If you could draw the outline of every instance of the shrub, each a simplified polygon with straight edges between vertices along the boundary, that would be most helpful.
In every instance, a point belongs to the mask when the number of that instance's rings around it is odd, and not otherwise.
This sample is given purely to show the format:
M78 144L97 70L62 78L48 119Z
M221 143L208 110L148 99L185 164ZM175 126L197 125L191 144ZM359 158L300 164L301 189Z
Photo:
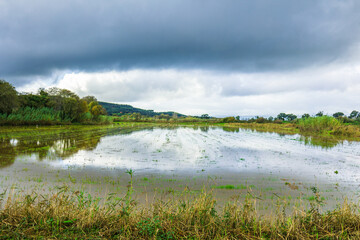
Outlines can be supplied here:
M256 119L256 123L266 123L267 121L268 120L263 117L260 117Z
M275 118L274 123L278 124L282 124L284 122L280 119L276 119Z
M236 122L236 121L235 117L226 117L222 119L222 122L225 123Z

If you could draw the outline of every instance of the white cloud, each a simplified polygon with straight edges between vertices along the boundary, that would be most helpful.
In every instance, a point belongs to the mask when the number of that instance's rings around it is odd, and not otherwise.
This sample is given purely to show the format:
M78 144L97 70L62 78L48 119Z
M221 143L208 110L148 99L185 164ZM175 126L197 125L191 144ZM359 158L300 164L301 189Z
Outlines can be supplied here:
M185 114L198 115L204 113L208 113L214 116L238 115L242 116L257 115L275 115L280 112L291 112L299 115L305 112L314 113L320 110L330 113L341 111L348 113L354 109L360 109L360 100L358 96L360 88L360 65L347 65L341 66L333 64L320 68L310 68L305 70L289 72L239 74L198 70L178 70L174 69L152 70L141 69L125 71L115 71L91 73L82 72L74 73L64 73L62 78L55 85L50 79L40 80L31 85L23 86L23 90L32 90L49 85L70 89L81 96L93 95L102 101L130 104L134 106L159 111L174 110Z

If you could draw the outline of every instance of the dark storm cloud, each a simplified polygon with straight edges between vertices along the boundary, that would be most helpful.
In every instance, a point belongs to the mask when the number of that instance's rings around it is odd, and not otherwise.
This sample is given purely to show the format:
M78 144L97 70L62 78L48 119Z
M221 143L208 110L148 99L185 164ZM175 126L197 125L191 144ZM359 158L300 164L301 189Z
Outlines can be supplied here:
M43 0L25 1L1 0L0 5L0 78L5 78L20 86L26 78L30 81L36 76L45 76L61 70L100 71L117 69L150 68L156 69L169 68L217 69L227 71L250 72L255 71L259 72L269 70L280 71L333 61L344 54L359 41L360 2L355 0L325 0L321 1L305 0L300 1L284 0L226 0L222 1L214 0L140 0L104 1L82 0L49 1Z

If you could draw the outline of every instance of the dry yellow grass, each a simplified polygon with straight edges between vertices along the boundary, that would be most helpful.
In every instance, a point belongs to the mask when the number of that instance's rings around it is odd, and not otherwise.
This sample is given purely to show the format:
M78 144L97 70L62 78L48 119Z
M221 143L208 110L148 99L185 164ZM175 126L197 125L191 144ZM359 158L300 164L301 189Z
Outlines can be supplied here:
M295 209L291 215L284 215L284 205L280 202L276 207L276 214L272 216L260 216L255 207L255 199L248 198L243 202L233 202L219 208L211 195L204 193L200 194L194 201L158 202L148 207L135 206L129 195L123 198L109 197L104 204L100 205L98 200L79 192L70 193L60 192L50 196L27 195L16 199L8 198L0 212L0 238L28 239L34 238L57 239L192 239L360 239L360 215L358 206L345 202L342 206L330 212L322 213L319 208L321 204L319 195L315 192L315 201L308 210Z

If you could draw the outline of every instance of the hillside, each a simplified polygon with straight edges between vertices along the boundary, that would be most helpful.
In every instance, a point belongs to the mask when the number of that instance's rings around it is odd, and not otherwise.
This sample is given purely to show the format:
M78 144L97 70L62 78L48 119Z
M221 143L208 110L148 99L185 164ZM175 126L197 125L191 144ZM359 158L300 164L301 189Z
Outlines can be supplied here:
M99 102L99 104L103 106L106 110L109 116L110 115L117 114L121 115L129 113L140 113L141 115L153 117L154 116L164 114L172 116L175 112L170 111L166 112L155 112L152 110L146 110L138 108L136 108L130 105L121 104L117 104L104 102ZM182 117L187 115L179 114L181 113L176 113L178 117Z

